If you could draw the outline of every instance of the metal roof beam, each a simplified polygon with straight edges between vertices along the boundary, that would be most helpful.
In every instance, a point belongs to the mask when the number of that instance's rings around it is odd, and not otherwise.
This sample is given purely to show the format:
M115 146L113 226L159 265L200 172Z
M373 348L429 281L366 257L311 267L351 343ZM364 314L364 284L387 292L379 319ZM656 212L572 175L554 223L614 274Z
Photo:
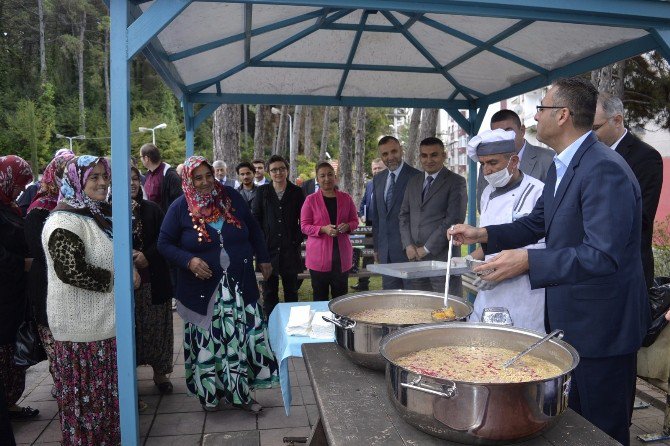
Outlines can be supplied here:
M423 67L380 65L360 64L331 63L319 62L303 62L281 61L260 61L250 63L250 66L256 67L277 68L312 69L319 69L342 70L348 69L352 71L377 71L400 72L415 73L440 74L440 71L432 67Z
M336 23L332 23L324 26L322 29L344 31L357 31L362 28L356 24ZM393 33L398 32L396 28L392 26L386 25L365 25L362 30L366 32L382 32Z
M652 50L659 49L658 43L652 35L648 35L629 42L616 46L586 57L570 64L551 71L546 76L540 75L519 83L510 87L488 95L480 100L480 104L491 104L547 85L552 81L559 78L578 75Z
M403 26L404 29L407 30L412 26L422 17L423 17L423 14L413 14L405 23Z
M245 62L249 63L250 58L251 33L252 21L252 12L253 4L247 3L245 6L244 12L245 32L244 30L245 38L244 46Z
M650 31L659 45L660 50L663 54L666 60L666 61L670 62L670 27L666 28L656 28Z
M215 84L235 74L247 67L253 62L260 61L269 56L305 37L320 29L323 24L335 21L349 14L353 10L341 10L326 18L326 13L313 25L283 41L265 51L250 59L249 63L245 62L235 67L216 77L187 86L188 90L193 93L199 92L214 84Z
M366 9L362 15L359 23L359 27L353 40L351 48L347 59L346 66L342 74L338 87L337 91L335 95L337 99L341 98L344 87L357 49L363 32L363 28L368 18L369 13Z
M667 2L657 1L623 0L565 0L559 3L553 2L539 2L535 0L425 0L410 1L406 0L263 0L263 4L305 6L326 6L357 9L375 9L381 11L403 11L411 13L431 13L531 20L635 28L666 27L670 19L670 6ZM232 2L244 2L252 0L228 0Z
M191 3L191 0L156 0L154 4L146 11L141 14L127 29L127 38L128 58L129 60L143 48L157 35L177 16Z
M445 70L449 70L484 51L489 51L497 55L541 74L545 74L549 71L540 66L499 48L493 46L533 23L533 21L527 20L522 20L485 42L433 20L424 17L418 20L426 25L446 33L475 46L475 48L444 66Z
M481 93L466 87L457 82L447 71L442 68L440 64L424 46L407 30L403 29L402 25L393 15L386 11L382 11L382 13L403 35L435 68L439 70L440 74L444 77L460 92L468 99L472 99L472 96L483 96Z
M230 44L245 39L247 35L246 31L241 33L200 45L196 46L192 48L174 53L168 56L168 60L172 62L178 60L198 54ZM265 33L270 32L323 16L329 10L325 8L317 10L291 18L283 20L251 30L251 36L254 37Z
M196 93L188 95L188 100L194 103L235 104L284 104L343 106L384 107L410 107L433 108L449 108L460 109L470 107L474 102L462 100L458 100L445 103L445 99L405 98L383 97L350 97L344 96L338 99L330 95L285 95L263 94L229 93L216 94L212 93Z

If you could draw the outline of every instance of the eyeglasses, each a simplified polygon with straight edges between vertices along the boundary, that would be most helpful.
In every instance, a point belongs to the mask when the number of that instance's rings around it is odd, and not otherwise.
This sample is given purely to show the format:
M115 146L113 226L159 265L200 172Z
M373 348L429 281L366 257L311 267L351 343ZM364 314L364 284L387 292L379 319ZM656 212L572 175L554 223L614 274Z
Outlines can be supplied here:
M592 129L594 132L597 131L606 124L607 124L608 121L607 120L599 124L594 124L592 127Z
M564 106L548 106L538 105L536 106L537 112L541 112L545 109L559 109L568 108ZM573 115L573 113L569 108L568 110L570 115Z
M287 168L285 167L280 167L276 168L270 169L270 172L274 174L281 173L287 170Z

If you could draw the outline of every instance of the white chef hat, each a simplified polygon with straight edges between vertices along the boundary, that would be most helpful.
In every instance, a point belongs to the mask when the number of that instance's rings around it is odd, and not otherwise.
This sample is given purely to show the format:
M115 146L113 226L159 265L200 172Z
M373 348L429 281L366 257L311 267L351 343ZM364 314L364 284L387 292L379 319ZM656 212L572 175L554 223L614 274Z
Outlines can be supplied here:
M467 145L467 155L477 163L480 155L491 155L495 154L516 152L515 141L515 132L510 130L498 129L493 130L488 130L481 132L470 140Z

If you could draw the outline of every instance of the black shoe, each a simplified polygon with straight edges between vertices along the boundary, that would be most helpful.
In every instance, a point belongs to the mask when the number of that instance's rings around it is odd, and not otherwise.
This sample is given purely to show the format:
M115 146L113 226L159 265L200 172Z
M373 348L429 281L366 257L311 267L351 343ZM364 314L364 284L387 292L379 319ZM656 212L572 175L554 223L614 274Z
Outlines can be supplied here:
M10 409L8 410L9 418L15 420L28 419L36 417L39 413L39 409L34 409L28 406L17 408L20 410L14 410Z
M360 284L358 284L351 286L351 290L352 289L356 291L368 291L369 289L369 287L365 285L363 285L359 283Z

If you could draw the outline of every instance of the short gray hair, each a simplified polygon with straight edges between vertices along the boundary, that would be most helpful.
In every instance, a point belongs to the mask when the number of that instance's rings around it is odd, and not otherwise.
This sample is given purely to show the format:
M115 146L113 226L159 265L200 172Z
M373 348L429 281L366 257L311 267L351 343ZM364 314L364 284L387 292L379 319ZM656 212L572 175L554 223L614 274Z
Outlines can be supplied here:
M213 162L212 166L214 169L219 168L223 168L227 170L227 165L224 161L220 160L217 160Z
M613 117L617 115L624 115L624 108L621 99L607 92L600 92L598 98L598 103L602 108L608 119Z

